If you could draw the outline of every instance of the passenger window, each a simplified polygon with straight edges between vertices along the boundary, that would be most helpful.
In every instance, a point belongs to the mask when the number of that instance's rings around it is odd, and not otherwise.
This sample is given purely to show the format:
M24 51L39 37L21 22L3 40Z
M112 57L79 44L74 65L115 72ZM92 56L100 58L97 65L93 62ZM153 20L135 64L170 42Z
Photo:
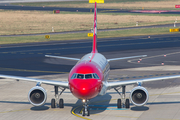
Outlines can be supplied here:
M77 78L83 79L84 77L84 75L83 74L79 74L78 73Z
M86 79L92 78L92 74L86 74L85 76L85 80Z

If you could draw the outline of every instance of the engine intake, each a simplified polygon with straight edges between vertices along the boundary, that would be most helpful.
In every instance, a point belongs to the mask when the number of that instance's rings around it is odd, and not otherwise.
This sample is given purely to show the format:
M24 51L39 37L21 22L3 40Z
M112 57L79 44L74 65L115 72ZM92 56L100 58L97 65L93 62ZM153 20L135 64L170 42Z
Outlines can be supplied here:
M31 89L30 90L28 94L28 99L32 105L36 106L40 106L44 105L47 99L47 94L45 89L39 86L36 86Z
M139 87L135 87L131 92L130 95L130 99L133 104L137 106L142 106L146 104L149 98L149 96L148 92L144 87L138 86Z

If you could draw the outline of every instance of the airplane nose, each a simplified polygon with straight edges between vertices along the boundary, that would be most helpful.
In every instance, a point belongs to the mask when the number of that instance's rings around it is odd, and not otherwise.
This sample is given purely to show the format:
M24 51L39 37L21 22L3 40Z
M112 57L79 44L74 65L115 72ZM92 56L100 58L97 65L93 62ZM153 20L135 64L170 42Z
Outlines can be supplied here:
M77 87L79 90L78 91L80 96L84 97L85 96L89 96L91 93L92 85L90 83L84 82L82 82L78 84Z

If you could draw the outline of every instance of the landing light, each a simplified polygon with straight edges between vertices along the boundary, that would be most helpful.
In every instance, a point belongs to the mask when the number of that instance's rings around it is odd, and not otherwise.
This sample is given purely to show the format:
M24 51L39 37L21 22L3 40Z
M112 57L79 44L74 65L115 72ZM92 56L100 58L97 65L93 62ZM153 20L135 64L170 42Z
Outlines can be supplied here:
M84 99L81 101L84 103L87 101Z

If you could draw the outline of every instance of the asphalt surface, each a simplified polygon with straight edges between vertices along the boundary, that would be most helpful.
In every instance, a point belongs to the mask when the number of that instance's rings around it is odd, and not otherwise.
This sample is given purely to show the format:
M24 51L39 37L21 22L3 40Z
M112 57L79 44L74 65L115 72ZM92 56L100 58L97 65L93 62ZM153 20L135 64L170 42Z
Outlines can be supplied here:
M46 75L57 74L67 72L71 71L69 70L77 63L74 61L70 61L58 59L50 58L45 58L44 55L55 55L79 58L88 53L91 52L92 40L78 40L76 41L49 42L44 43L28 44L6 45L2 45L0 49L0 70L1 74L13 75L24 76L29 76ZM172 34L174 35L169 35L151 36L149 39L148 36L132 37L116 38L98 39L98 51L103 54L107 58L113 58L131 56L148 54L146 55L151 56L162 55L176 52L180 49L180 39L179 41L180 34ZM179 64L179 59L178 54L173 54L170 58L166 57L166 59L173 59L174 62L165 62L170 60L164 60L164 58L152 59L147 59L142 61L141 64L137 64L137 60L128 63L127 60L115 61L110 63L112 69L123 69L130 68L143 67L161 65L162 61L166 65L174 65Z
M53 2L66 1L80 1L78 0L1 0L0 3L19 3L32 2L49 2L49 1ZM84 0L79 0L82 1Z
M117 109L116 102L119 96L114 90L110 90L106 95L97 97L89 101L91 117L81 117L81 112L83 108L81 101L76 99L67 89L61 96L65 101L65 108L61 109L57 108L52 110L50 107L50 102L54 95L53 86L42 85L47 90L48 98L45 106L39 107L32 107L27 99L27 94L31 88L35 86L35 83L29 83L21 81L17 82L13 80L1 79L0 84L1 91L0 92L1 97L0 100L0 115L2 120L12 120L16 119L21 120L41 120L39 119L47 120L52 119L56 120L60 119L77 120L84 119L88 120L93 119L100 119L107 120L111 119L116 120L125 120L129 119L140 120L152 120L156 119L163 120L176 120L180 119L180 106L179 97L180 93L179 88L180 83L179 79L146 83L142 85L147 88L150 96L149 101L146 106L140 107L136 107L131 104L131 109ZM149 57L144 58L139 62L139 58L135 59L111 62L110 65L112 70L110 76L110 80L122 80L135 79L145 77L154 77L166 75L180 74L180 69L170 71L171 67L164 68L167 64L176 68L180 65L179 57L180 51L179 38L180 34L174 34L170 35L150 36L144 36L103 39L98 39L98 51L103 54L108 58L123 57L127 56L147 54ZM3 74L26 76L36 76L36 78L60 80L62 81L67 79L68 74L63 74L70 71L70 68L74 66L75 62L49 58L44 57L45 54L66 56L80 58L86 53L91 52L92 40L79 40L75 41L67 41L55 42L19 44L3 45L0 48L0 73ZM127 86L127 91L133 90L134 86ZM153 66L157 67L155 71L150 69ZM163 62L165 65L161 66Z
M45 11L49 11L58 10L62 11L75 12L90 12L90 11L94 12L94 8L75 8L59 7L40 7L28 6L24 6L12 5L8 3L7 4L3 3L1 4L0 5L0 9L9 10L30 10ZM155 14L180 14L180 10L166 10L168 11L161 10L131 10L123 9L125 10L117 9L107 9L99 8L98 7L97 12L104 13L146 13L150 14L148 13Z
M180 104L179 100L180 90L179 92L180 84L179 79L175 79L162 81L143 83L143 85L148 91L150 96L147 105L141 107L137 107L132 104L130 109L117 109L117 99L121 97L112 89L108 91L106 95L102 96L97 96L89 101L90 116L81 117L81 112L83 108L82 102L72 95L68 89L60 97L64 99L65 105L65 109L58 109L60 108L52 109L51 106L51 98L54 98L54 91L53 86L47 85L42 85L47 91L48 98L45 105L40 107L35 107L30 104L27 99L27 95L30 89L37 84L33 82L28 82L4 79L0 79L0 115L2 120L15 120L13 119L22 120L41 120L39 119L47 120L52 119L57 120L61 119L76 120L84 119L88 120L93 119L100 119L107 120L111 119L116 120L125 120L129 119L138 120L153 120L157 119L164 120L169 120L180 119L179 112L180 114ZM124 80L135 79L168 75L180 74L180 60L179 62L180 46L179 41L180 34L175 34L171 35L151 36L149 39L148 36L116 38L106 39L98 39L98 51L103 54L108 58L122 57L136 55L142 55L147 54L148 56L138 63L139 59L140 58L128 60L116 61L110 63L112 69L110 73L109 80ZM43 57L45 54L66 56L80 58L86 53L91 52L92 40L78 40L76 41L70 41L54 42L22 44L4 45L0 47L0 74L16 75L21 76L30 76L35 78L64 81L67 81L68 74L64 74L64 72L68 72L75 64L75 62L64 60ZM128 85L126 88L126 96L128 99L129 93L136 85ZM166 65L161 65L162 61ZM164 68L168 65L167 69Z

